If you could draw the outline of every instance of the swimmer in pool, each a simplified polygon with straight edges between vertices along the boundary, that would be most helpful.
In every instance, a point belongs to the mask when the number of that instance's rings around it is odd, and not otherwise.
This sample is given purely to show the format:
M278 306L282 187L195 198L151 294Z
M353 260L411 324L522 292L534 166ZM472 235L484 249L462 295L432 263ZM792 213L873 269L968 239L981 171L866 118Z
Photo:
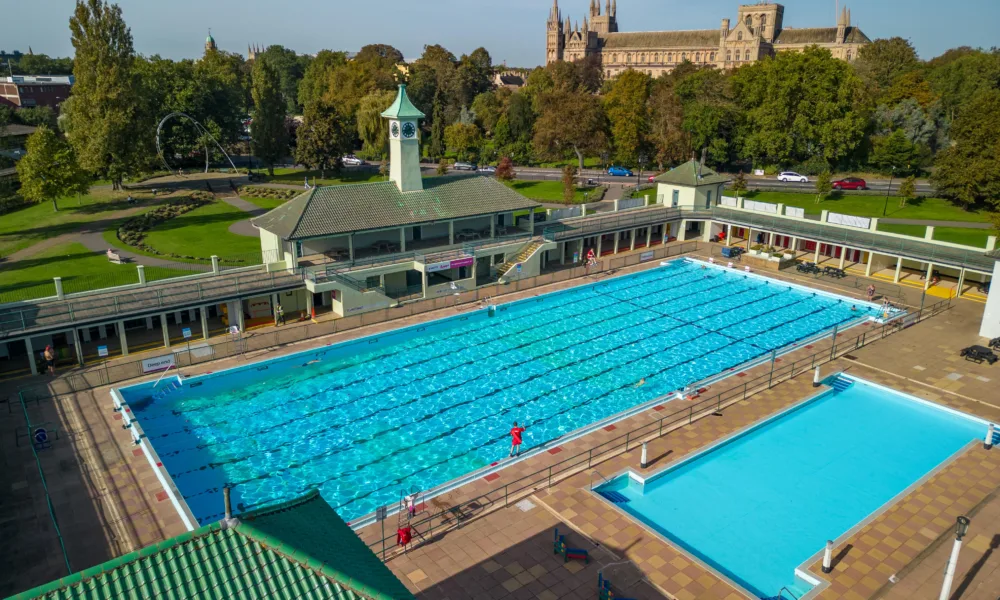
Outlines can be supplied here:
M645 378L641 378L634 386L636 388L638 388L644 385L645 385L646 381Z

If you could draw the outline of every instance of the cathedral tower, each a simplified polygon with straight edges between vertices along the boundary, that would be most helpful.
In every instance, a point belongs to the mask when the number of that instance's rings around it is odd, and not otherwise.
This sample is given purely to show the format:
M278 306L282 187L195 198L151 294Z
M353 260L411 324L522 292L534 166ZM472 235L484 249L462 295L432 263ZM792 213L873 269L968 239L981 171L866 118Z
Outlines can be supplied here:
M569 32L564 32L561 16L558 6L558 0L554 0L547 23L546 60L546 64L548 64L559 61L563 59L565 44L565 34Z

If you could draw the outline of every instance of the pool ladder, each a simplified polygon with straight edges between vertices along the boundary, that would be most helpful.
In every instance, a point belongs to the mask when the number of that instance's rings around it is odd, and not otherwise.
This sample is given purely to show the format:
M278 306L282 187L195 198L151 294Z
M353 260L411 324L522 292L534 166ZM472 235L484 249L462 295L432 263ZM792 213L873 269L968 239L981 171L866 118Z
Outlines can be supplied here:
M165 387L161 389L153 395L153 400L159 400L169 395L175 391L182 388L183 385L179 379L174 379L168 383Z
M831 380L829 385L838 392L842 392L848 389L853 385L853 381L847 378L837 375Z

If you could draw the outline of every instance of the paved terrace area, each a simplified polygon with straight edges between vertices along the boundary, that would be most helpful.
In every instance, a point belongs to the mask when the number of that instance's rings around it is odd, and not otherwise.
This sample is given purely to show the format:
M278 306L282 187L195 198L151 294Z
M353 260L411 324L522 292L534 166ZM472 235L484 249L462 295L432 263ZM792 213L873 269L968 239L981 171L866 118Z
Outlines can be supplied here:
M606 456L600 464L512 500L507 508L471 510L464 502L491 490L496 494L506 484L674 411L683 402L673 401L533 457L428 502L417 519L442 510L455 509L450 518L434 532L420 530L430 539L404 555L390 551L389 565L412 590L425 598L595 598L596 572L602 568L620 595L638 598L743 598L738 591L663 541L586 492L596 471L608 476L627 467L638 468L638 451ZM39 456L73 570L79 570L182 532L184 527L141 451L134 447L111 409L108 387L26 405L32 423L48 422L60 433L58 442ZM1000 479L1000 454L973 448L840 546L832 583L820 598L875 598L894 591L888 577L897 573L918 592L908 598L935 598L933 573L943 572L943 559L933 545L949 535L956 516L988 503ZM975 342L983 305L958 299L951 310L842 358L824 369L826 373L843 370L949 406L995 420L1000 419L1000 404L995 399L994 370L958 359L958 349ZM0 518L0 532L19 552L3 554L0 594L7 595L64 575L66 570L49 514L39 473L26 438L12 435L19 428L24 435L24 417L13 386L8 385L0 395L14 393L0 416L2 436L0 487L11 500ZM720 416L708 416L650 443L651 472L815 393L808 373L725 408ZM248 355L247 360L268 358L474 309L464 305ZM964 598L996 600L985 591L1000 589L995 570L983 568L970 552L955 581L968 581ZM593 549L591 565L563 561L551 554L552 528L566 533L571 545ZM704 398L751 380L770 369L764 366L734 374L702 393ZM503 297L504 302L589 282L602 274ZM242 364L242 359L232 358L183 370L195 374ZM781 277L858 297L864 293L781 273ZM998 527L974 516L973 534L990 538ZM830 348L827 340L781 358L785 364L806 354ZM379 530L370 526L359 533L378 550ZM984 548L971 533L969 549ZM620 274L655 267L647 264L624 270ZM906 289L908 303L920 300Z

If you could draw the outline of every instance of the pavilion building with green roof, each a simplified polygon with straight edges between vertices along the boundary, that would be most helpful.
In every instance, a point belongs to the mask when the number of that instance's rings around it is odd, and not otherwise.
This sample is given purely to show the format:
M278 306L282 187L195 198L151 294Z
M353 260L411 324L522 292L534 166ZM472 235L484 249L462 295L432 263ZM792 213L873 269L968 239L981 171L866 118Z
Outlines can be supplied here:
M243 514L234 519L219 521L16 595L9 600L101 600L141 598L212 599L255 598L273 600L311 599L316 600L413 600L414 596L321 497L315 489L303 497Z

